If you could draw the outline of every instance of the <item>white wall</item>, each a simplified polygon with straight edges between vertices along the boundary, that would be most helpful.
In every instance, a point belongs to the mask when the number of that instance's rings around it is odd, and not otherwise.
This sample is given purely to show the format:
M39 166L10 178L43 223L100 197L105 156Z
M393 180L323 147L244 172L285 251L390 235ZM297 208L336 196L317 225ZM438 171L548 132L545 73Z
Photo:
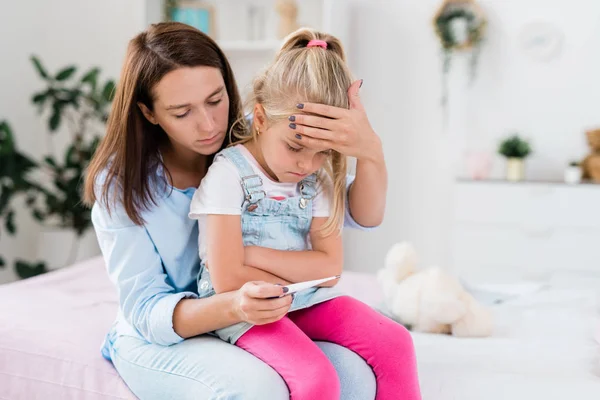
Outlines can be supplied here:
M470 112L474 117L468 120L465 132L471 142L491 142L494 146L507 129L516 129L531 138L535 153L528 164L528 176L533 179L561 179L564 167L571 158L581 158L587 151L583 130L600 125L600 93L597 89L600 85L600 53L598 49L600 45L600 3L592 0L579 0L567 2L542 0L510 1L494 0L483 3L489 11L490 27L489 39L482 58L480 77L466 99ZM553 23L564 35L563 49L559 57L547 63L534 61L521 49L519 37L521 30L532 21L545 21Z
M38 157L46 151L46 126L30 103L31 96L42 84L33 69L29 59L31 54L37 54L49 70L53 71L72 63L84 69L98 65L103 71L102 77L117 78L128 40L139 30L141 18L138 0L106 0L100 1L64 0L58 1L30 0L26 1L4 1L0 3L0 13L3 17L0 26L1 65L0 70L0 119L6 118L12 126L19 146L34 157ZM15 279L12 270L12 260L16 256L33 262L37 251L39 232L39 226L33 222L21 204L18 208L17 227L19 231L17 238L9 237L3 229L0 238L0 252L11 265L0 270L0 283Z
M389 246L398 240L412 240L420 252L424 263L446 264L449 257L451 201L454 177L462 168L460 161L465 148L495 148L498 138L511 129L518 129L532 139L536 152L531 158L528 169L532 178L559 178L565 160L586 153L582 130L599 122L597 114L600 49L600 3L590 0L480 0L489 18L488 39L481 56L477 80L472 88L466 89L467 59L461 57L454 63L450 83L451 100L446 128L443 123L444 112L439 105L441 83L439 46L432 29L432 17L442 0L351 0L351 33L348 51L352 69L364 82L362 97L373 125L383 139L390 176L386 221L379 230L370 233L346 232L346 261L349 269L374 271L380 267ZM64 0L51 2L33 0L25 2L2 2L0 12L5 17L0 25L0 44L2 63L0 70L0 117L7 117L15 128L20 145L36 156L43 151L44 126L29 103L30 95L40 84L28 60L30 53L38 53L52 71L72 61L83 67L99 65L107 76L117 77L127 41L142 27L145 20L144 0L121 0L90 1ZM548 64L538 64L527 59L518 46L519 31L527 22L536 19L546 19L559 25L565 32L565 47L560 59ZM3 235L0 241L0 253L10 259L16 254L31 254L31 249L37 246L37 226L21 211L18 223L21 233L18 240ZM12 278L9 270L0 270L0 281ZM495 175L501 174L502 163L497 160ZM240 67L244 61L231 60Z
M429 255L426 259L439 259L442 248L438 244L444 237L443 224L438 223L443 219L445 203L441 198L451 178L449 172L444 169L446 156L444 151L448 145L448 137L442 134L442 111L439 106L440 68L437 46L431 31L431 17L438 1L364 1L356 2L353 12L353 55L350 61L356 76L364 79L361 95L373 126L382 138L389 172L389 188L386 218L380 229L367 233L346 231L346 264L349 270L374 271L381 267L387 250L393 243L402 240L412 240L420 251Z
M439 46L432 28L432 18L441 1L431 0L366 1L355 0L353 14L354 33L352 67L359 76L365 79L362 95L373 124L383 139L390 176L387 215L382 228L372 233L346 232L346 261L349 269L374 271L381 267L387 250L395 241L410 240L416 245L424 264L447 264L449 259L450 228L454 177L463 170L462 157L467 148L495 149L499 138L516 128L532 140L535 151L528 164L529 177L535 179L561 179L563 167L568 159L582 156L586 151L583 130L587 127L600 125L599 99L600 27L600 3L592 0L563 1L555 0L479 0L488 16L488 39L481 54L477 80L472 88L467 87L468 59L461 57L454 63L450 78L449 118L444 129L444 114L439 104L441 82L440 71ZM529 21L544 20L557 24L564 32L564 49L559 59L546 64L532 61L520 50L518 37L521 30ZM503 164L499 158L495 160L494 176L501 176Z

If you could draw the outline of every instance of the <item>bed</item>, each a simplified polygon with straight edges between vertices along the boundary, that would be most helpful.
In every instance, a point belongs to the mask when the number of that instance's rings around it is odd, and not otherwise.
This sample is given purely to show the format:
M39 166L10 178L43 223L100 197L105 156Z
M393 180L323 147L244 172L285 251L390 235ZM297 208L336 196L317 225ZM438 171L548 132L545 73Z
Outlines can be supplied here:
M494 307L496 326L494 336L486 339L457 339L449 336L414 333L423 398L436 400L557 399L573 398L583 400L600 398L600 327L597 297L600 281L583 276L554 276L546 285L531 293L515 295L509 300ZM0 400L37 399L129 399L134 398L108 361L101 357L99 349L102 339L112 322L117 308L116 294L106 275L101 257L38 277L0 287ZM373 275L347 272L340 283L342 289L367 303L379 308L381 301L377 283Z

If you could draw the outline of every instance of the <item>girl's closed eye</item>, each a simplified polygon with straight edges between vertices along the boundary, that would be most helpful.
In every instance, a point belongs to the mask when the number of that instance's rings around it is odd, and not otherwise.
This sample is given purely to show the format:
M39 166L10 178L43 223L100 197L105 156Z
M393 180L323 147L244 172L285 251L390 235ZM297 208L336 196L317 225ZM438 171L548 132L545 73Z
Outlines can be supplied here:
M209 105L214 106L218 105L222 100L223 99L217 99L219 100L209 101L208 103Z
M292 146L288 144L287 147L289 148L287 149L293 152L300 152L302 148L297 148Z

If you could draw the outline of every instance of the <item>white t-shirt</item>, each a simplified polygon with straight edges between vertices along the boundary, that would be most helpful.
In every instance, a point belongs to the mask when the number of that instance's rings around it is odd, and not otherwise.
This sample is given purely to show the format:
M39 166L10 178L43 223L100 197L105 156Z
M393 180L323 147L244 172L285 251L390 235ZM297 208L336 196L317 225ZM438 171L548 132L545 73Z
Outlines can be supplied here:
M206 215L212 214L221 215L241 215L245 196L241 183L240 173L235 165L223 155L217 155L200 185L193 196L190 207L189 218L198 219L199 227L199 254L201 259L206 256ZM248 162L256 174L261 178L266 197L279 200L300 195L299 185L295 183L282 183L274 181L266 174L252 155L243 145L235 145ZM325 189L318 179L316 189L316 195L312 202L313 212L313 217L330 217L330 191Z

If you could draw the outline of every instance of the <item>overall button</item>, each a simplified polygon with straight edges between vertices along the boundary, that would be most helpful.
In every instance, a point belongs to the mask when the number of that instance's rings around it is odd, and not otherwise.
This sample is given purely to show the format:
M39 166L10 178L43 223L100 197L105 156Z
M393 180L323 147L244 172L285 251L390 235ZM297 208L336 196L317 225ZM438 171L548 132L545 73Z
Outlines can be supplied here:
M200 289L203 290L208 290L209 288L209 282L205 280L203 280L200 286Z
M305 209L307 205L307 199L303 198L301 198L300 201L299 205L301 209Z

